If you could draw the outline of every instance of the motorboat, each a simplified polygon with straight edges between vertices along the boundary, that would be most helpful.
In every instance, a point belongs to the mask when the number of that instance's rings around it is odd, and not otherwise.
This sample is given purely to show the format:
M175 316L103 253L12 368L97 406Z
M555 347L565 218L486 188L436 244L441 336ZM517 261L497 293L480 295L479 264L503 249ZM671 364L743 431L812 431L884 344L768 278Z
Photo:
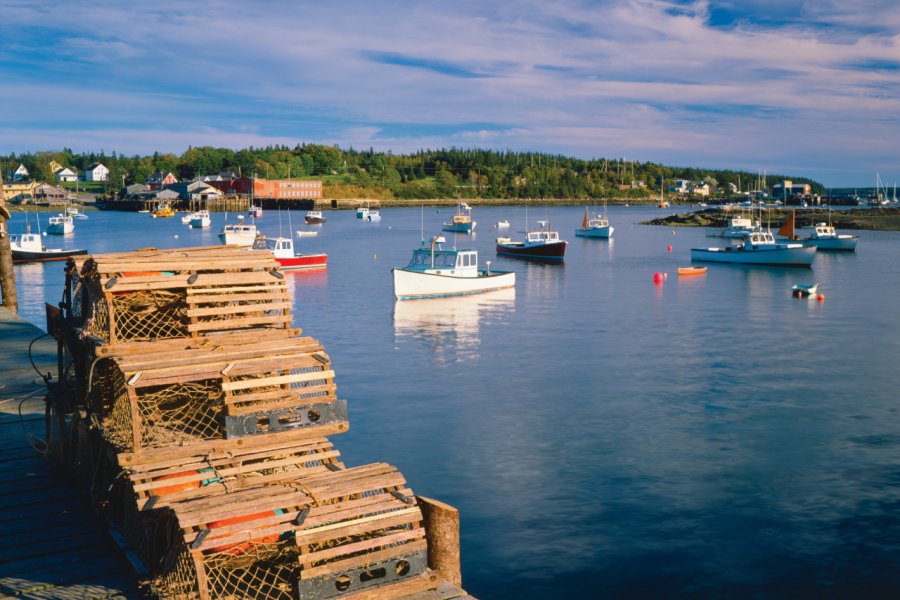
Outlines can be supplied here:
M818 282L813 284L795 284L792 288L792 295L796 297L812 297L816 295L818 290Z
M255 218L261 218L263 215L263 210L261 206L251 204L248 210L248 216Z
M381 217L379 211L375 210L367 210L367 213L364 219L370 222L381 222Z
M152 218L165 218L174 217L175 211L171 206L167 204L163 204L158 207L152 214Z
M66 207L65 212L66 215L71 217L76 220L86 220L89 218L86 214L79 212L79 209L75 207Z
M610 225L608 219L601 214L589 219L587 207L585 212L581 228L576 228L575 235L579 237L596 238L606 239L611 238L615 228Z
M323 215L321 211L308 211L305 215L304 219L306 224L321 224L326 222L326 219Z
M63 260L71 256L88 254L86 249L53 249L44 247L42 243L40 234L28 232L21 234L11 234L9 239L12 255L12 259L14 263L41 261Z
M189 226L192 228L208 228L211 224L211 217L208 210L200 210L190 214Z
M74 232L74 223L72 217L61 213L48 219L48 225L46 231L47 234L60 235L68 234Z
M527 231L525 241L513 241L508 238L498 238L496 245L496 251L498 255L511 256L529 259L548 260L563 260L567 243L559 238L558 231L550 230L548 221L538 221L539 229Z
M444 223L442 229L445 231L461 233L469 233L473 232L477 224L472 218L471 214L472 208L466 203L462 202L457 205L457 214L453 216L451 223Z
M748 234L761 229L759 221L746 217L742 216L740 217L731 217L727 219L725 228L719 229L713 232L707 233L708 237L719 237L733 239L741 239Z
M855 251L859 238L857 235L844 234L838 234L832 225L824 223L817 223L813 226L801 228L809 232L808 236L799 240L806 246L814 246L820 250L833 251Z
M498 229L504 229L509 228L510 224L509 221L504 219L497 222L495 226Z
M282 270L321 269L327 268L327 254L323 253L310 254L294 253L293 242L290 238L276 237L269 238L259 234L252 245L252 250L264 250L271 251Z
M369 211L369 207L361 207L357 209L357 211L356 215L358 219L366 219L368 215Z
M478 254L476 250L443 249L442 244L446 242L445 238L439 235L432 239L430 247L414 249L409 264L405 267L397 267L392 270L393 278L394 296L398 299L416 299L468 295L514 287L515 283L515 273L510 271L501 271L491 270L489 260L486 269L478 269Z
M318 231L311 231L297 230L295 235L299 238L310 237L315 237L318 235Z
M249 224L245 223L243 215L238 215L238 223L226 224L218 235L223 244L229 245L248 246L252 246L256 240L257 234L257 230L255 224Z
M722 248L695 248L690 250L692 261L763 265L800 266L810 266L816 257L816 248L799 243L787 243L777 242L770 231L755 231L746 235L742 243Z

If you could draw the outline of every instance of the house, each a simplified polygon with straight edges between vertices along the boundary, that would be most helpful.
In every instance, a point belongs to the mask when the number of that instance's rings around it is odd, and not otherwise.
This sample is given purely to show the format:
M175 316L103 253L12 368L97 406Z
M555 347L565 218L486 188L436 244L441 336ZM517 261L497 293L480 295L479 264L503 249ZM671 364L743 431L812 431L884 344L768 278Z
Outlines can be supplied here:
M66 167L64 167L54 172L54 175L57 181L64 182L73 182L77 181L77 175L73 170Z
M144 200L167 201L173 201L178 199L179 195L177 191L169 189L158 190L148 189L147 191L137 194L135 199Z
M179 198L185 200L214 200L222 197L222 192L218 189L202 181L174 183L165 187L166 191L170 190L178 193Z
M29 182L20 182L10 183L3 185L3 199L8 202L14 201L19 202L27 202L33 200L34 196L34 191L40 184L36 182L33 181Z
M771 189L771 197L785 199L795 196L806 196L811 194L811 188L810 184L793 183L791 180L783 180L785 181L773 185Z
M33 194L36 201L50 203L64 201L70 192L60 187L45 183L39 185L34 189Z
M691 187L690 192L692 195L703 196L709 196L711 189L709 183L702 183Z
M20 181L24 181L29 179L29 172L26 167L21 163L13 173L12 180L15 182Z
M94 163L87 168L84 172L84 181L108 181L109 177L109 169L100 163Z
M691 182L688 180L682 179L678 179L673 181L672 185L669 186L669 191L682 194L687 194L689 191Z
M738 187L735 183L729 182L727 184L729 192L732 194L737 194L739 191Z
M136 183L128 186L121 189L119 194L120 198L135 198L149 190L148 186L140 183Z
M149 176L145 182L150 190L156 190L160 189L164 186L173 184L178 182L177 178L170 172L163 173L158 171Z

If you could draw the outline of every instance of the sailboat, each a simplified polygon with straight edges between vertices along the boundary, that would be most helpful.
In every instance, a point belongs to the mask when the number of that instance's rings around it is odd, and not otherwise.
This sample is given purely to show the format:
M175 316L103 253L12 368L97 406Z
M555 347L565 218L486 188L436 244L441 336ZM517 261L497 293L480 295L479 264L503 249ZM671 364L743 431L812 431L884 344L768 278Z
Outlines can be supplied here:
M582 237L608 239L613 236L614 228L609 223L608 219L602 215L598 215L593 218L589 218L589 211L586 206L581 228L575 228L575 236Z
M660 201L657 208L668 208L669 206L668 200L666 201L664 193L664 178L661 178L661 190Z
M793 209L788 218L776 232L781 236L783 236L787 239L792 241L797 239L795 231L796 225L795 212Z

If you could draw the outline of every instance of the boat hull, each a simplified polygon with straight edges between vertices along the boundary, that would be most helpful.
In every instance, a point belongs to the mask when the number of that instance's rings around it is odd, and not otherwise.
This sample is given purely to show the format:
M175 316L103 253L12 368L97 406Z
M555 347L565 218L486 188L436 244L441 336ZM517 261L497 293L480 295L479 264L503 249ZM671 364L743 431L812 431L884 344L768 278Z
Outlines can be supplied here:
M676 270L679 276L693 276L706 274L708 267L680 267Z
M12 248L12 258L14 263L29 262L42 262L58 260L63 260L72 256L83 255L87 254L87 250L83 249L70 250L56 249L51 249L39 251L19 250Z
M797 244L790 248L781 248L746 250L738 246L719 248L691 249L691 260L703 262L713 262L739 264L810 267L816 255L816 247L808 247Z
M496 251L498 255L509 256L527 259L550 260L563 260L567 242L561 241L544 244L526 244L522 242L502 242L496 244Z
M470 233L475 230L476 222L472 222L468 223L444 224L442 230L444 231L460 233Z
M189 226L192 228L206 228L210 227L211 223L211 219L208 217L204 217L200 218L194 218L189 221Z
M827 251L855 251L859 237L857 236L844 236L846 237L828 238L804 239L803 242L804 246L814 246L820 250Z
M575 235L578 237L592 238L607 239L611 237L614 231L614 226L605 226L607 227L581 228L575 230Z
M398 300L411 299L434 298L469 295L515 287L515 273L500 271L479 271L478 277L462 277L395 268L393 272L394 295Z
M305 220L304 218L306 224L324 224L326 221L325 217L305 217Z
M323 253L317 254L302 254L287 258L276 258L276 260L284 271L309 269L323 269L327 268L327 254Z
M255 234L250 235L227 232L223 232L217 235L224 245L248 246L252 246L255 240Z
M46 231L47 235L63 235L71 233L74 231L74 225L70 223L64 224L52 224L47 226Z

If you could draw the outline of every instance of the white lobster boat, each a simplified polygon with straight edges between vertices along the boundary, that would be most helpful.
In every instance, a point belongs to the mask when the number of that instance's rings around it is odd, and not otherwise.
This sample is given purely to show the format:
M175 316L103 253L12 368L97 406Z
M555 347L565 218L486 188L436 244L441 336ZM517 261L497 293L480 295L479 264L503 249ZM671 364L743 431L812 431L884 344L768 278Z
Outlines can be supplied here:
M697 248L691 249L691 257L693 261L764 265L799 266L810 266L816 257L816 248L799 243L784 243L776 242L774 236L769 231L756 231L747 234L741 244L722 248Z
M398 299L415 299L467 295L514 287L515 283L515 272L491 271L489 261L485 270L478 269L478 258L476 250L444 250L441 245L447 240L442 236L436 236L432 241L430 248L419 248L414 250L410 262L406 267L397 267L392 270L393 278L394 296Z

